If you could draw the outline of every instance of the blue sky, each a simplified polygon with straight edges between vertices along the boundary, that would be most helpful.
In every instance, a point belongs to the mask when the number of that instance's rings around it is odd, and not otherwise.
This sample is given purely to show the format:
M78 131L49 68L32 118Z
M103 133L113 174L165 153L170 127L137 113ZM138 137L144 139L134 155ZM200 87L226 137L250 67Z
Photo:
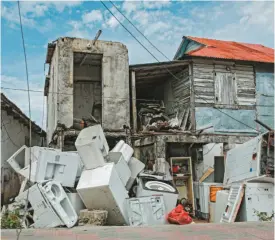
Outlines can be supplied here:
M127 17L167 56L172 59L184 35L212 38L262 44L274 48L274 3L261 1L253 2L237 2L219 1L215 2L181 1L118 1L114 2ZM78 1L64 1L58 2L54 1L40 2L29 1L21 3L21 9L29 70L30 88L34 90L43 91L45 77L44 66L47 43L52 41L62 36L80 37L93 39L99 28L103 31L99 39L113 41L120 41L128 47L130 64L150 62L155 62L151 55L144 50L119 24L107 11L101 3L97 1L84 2ZM26 88L26 80L24 60L19 24L17 2L2 2L1 15L1 87L16 88ZM43 92L31 93L32 118L38 125L42 125L43 99ZM141 35L118 13L109 1L104 2L111 10L160 61L166 61L163 57L143 39ZM26 92L2 89L2 91L28 115L28 100Z

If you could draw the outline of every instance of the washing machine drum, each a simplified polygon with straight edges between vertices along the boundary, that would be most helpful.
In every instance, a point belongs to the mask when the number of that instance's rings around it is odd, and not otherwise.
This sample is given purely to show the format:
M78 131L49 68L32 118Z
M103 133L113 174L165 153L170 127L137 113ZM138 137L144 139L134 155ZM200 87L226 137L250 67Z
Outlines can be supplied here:
M149 181L145 183L145 187L148 189L153 190L169 192L173 193L176 192L176 189L168 184L162 182L156 181Z

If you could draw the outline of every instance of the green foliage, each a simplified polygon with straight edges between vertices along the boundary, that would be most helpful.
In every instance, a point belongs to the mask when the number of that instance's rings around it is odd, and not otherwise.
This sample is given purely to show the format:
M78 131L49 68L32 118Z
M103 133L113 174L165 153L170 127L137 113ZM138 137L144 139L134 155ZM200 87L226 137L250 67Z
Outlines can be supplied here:
M1 218L1 228L4 229L15 229L20 228L21 224L20 214L18 209L17 209L13 211L6 210L2 215Z
M269 217L266 212L260 212L254 209L254 212L258 217L260 221L272 221L272 220L274 216L274 211L272 211L272 213Z

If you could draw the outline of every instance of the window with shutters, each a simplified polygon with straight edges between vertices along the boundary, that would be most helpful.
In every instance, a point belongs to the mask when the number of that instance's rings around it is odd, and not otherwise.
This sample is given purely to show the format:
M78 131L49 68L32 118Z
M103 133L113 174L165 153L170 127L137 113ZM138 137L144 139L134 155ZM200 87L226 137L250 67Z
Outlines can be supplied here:
M218 106L226 107L228 108L232 108L236 107L237 103L237 98L236 83L234 74L231 73L217 72L215 74L215 104Z

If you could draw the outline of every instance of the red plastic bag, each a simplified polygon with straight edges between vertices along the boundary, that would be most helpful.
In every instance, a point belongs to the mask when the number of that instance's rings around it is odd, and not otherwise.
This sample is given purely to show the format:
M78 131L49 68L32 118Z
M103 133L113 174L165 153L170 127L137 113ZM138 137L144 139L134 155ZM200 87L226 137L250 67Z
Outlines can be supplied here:
M190 224L192 222L192 218L190 217L188 212L184 211L183 206L179 204L179 205L170 212L167 217L167 221L172 224L177 224L181 225Z

